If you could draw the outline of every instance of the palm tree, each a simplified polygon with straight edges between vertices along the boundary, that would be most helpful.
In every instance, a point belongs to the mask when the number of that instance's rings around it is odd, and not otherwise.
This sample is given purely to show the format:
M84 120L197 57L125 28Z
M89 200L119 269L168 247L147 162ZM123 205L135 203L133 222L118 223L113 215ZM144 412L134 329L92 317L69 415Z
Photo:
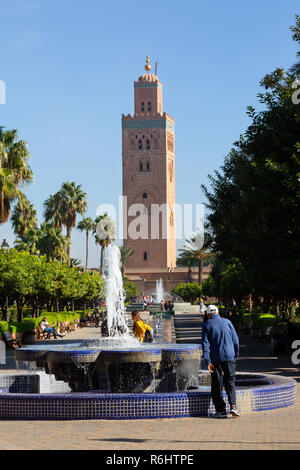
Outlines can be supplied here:
M50 224L44 222L41 226L40 231L41 232L40 239L38 243L38 248L41 253L47 255L47 259L53 258L61 261L62 262L68 262L69 264L69 259L68 255L70 246L70 239L63 235L62 231L54 227Z
M77 214L84 215L87 205L87 194L81 190L81 185L78 185L74 182L66 182L62 184L61 189L55 194L46 200L44 204L44 215L46 222L51 222L53 226L58 228L63 224L67 230L67 237L70 242L67 248L67 259L69 264L70 262L71 231L76 225L76 218Z
M208 245L207 241L202 248L198 248L196 237L192 237L190 240L186 240L186 245L179 250L180 255L179 258L183 260L188 260L191 265L198 265L198 284L201 285L202 281L202 274L203 264L204 260L211 258L211 253L207 251Z
M183 266L188 267L187 280L188 284L192 282L192 268L195 264L195 260L193 256L190 252L185 252L184 250L184 252L180 254L180 255L177 259L177 265L179 266ZM183 250L179 250L180 253Z
M82 262L80 259L75 258L71 258L70 261L70 267L75 269L79 271L83 271Z
M111 242L115 240L116 234L116 229L114 221L106 214L102 214L104 215L98 216L95 220L95 226L93 232L95 238L95 242L101 246L100 257L100 266L99 270L100 274L103 274L103 266L104 252L105 248L111 244Z
M120 247L121 259L121 268L123 278L125 274L125 267L126 263L130 257L134 254L134 250L129 246L124 245Z
M37 212L34 208L33 204L31 204L25 196L20 198L18 202L15 206L11 217L12 225L15 234L16 234L23 239L25 238L28 231L33 230L37 227Z
M37 252L47 256L48 260L52 258L59 260L62 262L67 262L67 252L70 242L68 238L63 235L62 231L45 222L38 228L28 231L26 237L23 239L19 237L15 242L15 248L19 251L28 251L33 254Z
M17 251L27 251L32 254L36 253L38 250L38 248L41 236L41 233L39 228L35 228L37 229L31 229L27 231L26 237L23 238L19 237L16 238L14 245Z
M17 130L10 130L4 131L4 127L0 127L0 223L5 223L9 218L10 214L11 204L17 197L23 196L19 188L31 182L33 178L33 174L28 163L30 155L26 141L18 141Z
M19 193L14 181L13 171L5 168L0 168L0 224L5 223L9 219L11 202L13 202L20 193Z
M62 222L63 216L60 210L60 205L61 197L59 192L58 192L53 195L50 195L48 199L44 202L44 217L46 222L51 222L51 225L55 227L55 228L62 229Z
M84 218L78 223L77 228L77 229L81 231L85 231L86 235L86 262L85 269L87 272L88 266L88 249L89 233L93 231L95 227L95 223L93 219L89 217L85 218Z

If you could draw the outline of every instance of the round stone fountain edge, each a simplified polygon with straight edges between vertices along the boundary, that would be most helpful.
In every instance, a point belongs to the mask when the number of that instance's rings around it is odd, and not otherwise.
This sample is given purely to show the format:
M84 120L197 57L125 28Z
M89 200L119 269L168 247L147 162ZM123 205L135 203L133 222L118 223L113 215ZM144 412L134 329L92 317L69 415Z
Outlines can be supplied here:
M170 418L208 416L214 412L209 389L203 390L195 389L182 392L162 393L153 393L106 394L94 392L84 393L55 394L19 393L0 393L0 419L50 420L108 419L112 420ZM273 376L265 374L252 374L268 378L273 384L253 388L249 387L237 389L237 400L241 413L247 413L275 409L293 405L296 400L296 380L280 376ZM225 392L224 397L229 408Z

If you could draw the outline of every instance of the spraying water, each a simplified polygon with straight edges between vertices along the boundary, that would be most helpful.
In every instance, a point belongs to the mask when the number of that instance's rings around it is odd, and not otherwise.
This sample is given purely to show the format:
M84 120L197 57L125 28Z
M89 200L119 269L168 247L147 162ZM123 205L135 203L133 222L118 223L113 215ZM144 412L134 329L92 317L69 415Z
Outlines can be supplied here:
M106 253L105 262L106 294L107 322L107 326L110 337L129 337L129 331L125 316L125 300L126 296L125 294L120 266L120 261L121 257L119 247L110 245L107 249Z
M164 295L163 280L161 279L158 281L156 281L156 302L159 303L162 301L164 301Z

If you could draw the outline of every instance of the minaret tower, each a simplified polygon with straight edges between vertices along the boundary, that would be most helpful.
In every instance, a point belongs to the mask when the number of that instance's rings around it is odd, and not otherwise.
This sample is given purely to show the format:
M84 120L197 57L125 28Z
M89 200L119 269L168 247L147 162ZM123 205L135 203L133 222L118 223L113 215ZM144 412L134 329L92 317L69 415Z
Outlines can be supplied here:
M134 82L134 115L122 115L122 151L123 173L123 196L127 196L127 210L125 207L123 216L124 244L133 248L134 254L127 262L126 267L141 270L155 268L169 269L176 267L175 214L175 152L174 119L163 111L162 100L162 84L156 75L150 72L151 68L149 56L146 56L145 73L139 77L137 82ZM142 238L135 238L141 226L136 224L139 216L144 217L143 229L141 234ZM143 205L140 213L136 212L137 204ZM156 217L159 212L159 225ZM145 227L149 228L145 235Z

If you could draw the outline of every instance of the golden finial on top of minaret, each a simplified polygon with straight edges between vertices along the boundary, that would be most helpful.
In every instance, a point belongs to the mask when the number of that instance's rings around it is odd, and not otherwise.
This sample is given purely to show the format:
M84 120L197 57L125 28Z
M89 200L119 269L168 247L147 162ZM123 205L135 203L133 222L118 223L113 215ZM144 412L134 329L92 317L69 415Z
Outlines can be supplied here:
M149 56L150 55L146 55L146 64L144 68L148 73L151 69L150 61Z

